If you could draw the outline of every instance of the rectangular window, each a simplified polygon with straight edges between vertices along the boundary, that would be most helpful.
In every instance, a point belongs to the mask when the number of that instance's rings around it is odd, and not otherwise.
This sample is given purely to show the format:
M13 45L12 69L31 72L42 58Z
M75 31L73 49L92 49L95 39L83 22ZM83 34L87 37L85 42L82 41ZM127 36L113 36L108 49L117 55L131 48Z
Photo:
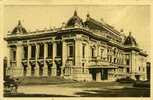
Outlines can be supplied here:
M82 48L82 57L85 58L85 45L83 43Z
M107 60L109 63L110 59L108 58L110 58L108 54L107 56Z
M96 57L95 56L95 53L94 55L95 51L94 48L91 48L92 58Z
M127 69L127 73L131 72L130 71L128 67Z
M141 71L141 67L139 65L139 71Z
M62 55L62 43L60 42L61 43L57 43L57 52L56 53L57 57L61 57Z
M115 58L114 58L114 62L115 64L117 59Z
M43 58L44 56L44 44L40 44L39 47L39 58Z
M23 47L24 51L24 59L27 59L28 57L28 46L25 46Z
M110 63L112 63L112 56L110 56Z
M48 58L52 58L53 54L53 49L52 44L48 44Z
M16 61L16 52L17 51L13 50L13 61Z
M104 49L101 49L101 60L103 57L103 53Z
M126 60L126 65L129 65L130 63L129 59Z
M82 63L82 68L83 66L82 71L83 74L85 72L84 67L84 63Z
M71 45L69 47L69 57L73 57L74 55L74 47L75 46Z
M145 72L145 68L143 68L143 72Z
M31 59L35 59L36 53L36 47L37 46L33 45L31 47Z

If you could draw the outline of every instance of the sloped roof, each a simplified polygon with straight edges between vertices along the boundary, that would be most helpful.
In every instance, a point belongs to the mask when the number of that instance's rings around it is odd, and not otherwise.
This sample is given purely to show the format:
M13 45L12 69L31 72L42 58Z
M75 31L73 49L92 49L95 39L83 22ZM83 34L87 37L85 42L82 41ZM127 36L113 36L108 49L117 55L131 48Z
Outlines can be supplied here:
M87 19L84 23L84 25L88 27L90 29L104 30L109 30L119 35L121 33L113 28L113 27L108 24L104 22L100 22L92 18L91 18L89 14L87 14Z

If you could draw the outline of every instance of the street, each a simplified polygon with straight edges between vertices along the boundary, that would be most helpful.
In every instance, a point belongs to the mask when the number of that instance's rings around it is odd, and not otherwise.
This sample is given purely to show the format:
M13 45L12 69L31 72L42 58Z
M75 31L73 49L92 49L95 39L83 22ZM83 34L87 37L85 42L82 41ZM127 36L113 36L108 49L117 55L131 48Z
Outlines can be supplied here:
M18 94L14 95L15 96L27 97L30 96L35 97L39 96L54 97L149 97L150 95L150 88L140 87L142 88L138 87L137 88L132 86L132 84L123 84L115 82L87 82L89 83L83 82L78 82L74 83L67 83L63 84L47 85L27 85L19 86L18 90Z

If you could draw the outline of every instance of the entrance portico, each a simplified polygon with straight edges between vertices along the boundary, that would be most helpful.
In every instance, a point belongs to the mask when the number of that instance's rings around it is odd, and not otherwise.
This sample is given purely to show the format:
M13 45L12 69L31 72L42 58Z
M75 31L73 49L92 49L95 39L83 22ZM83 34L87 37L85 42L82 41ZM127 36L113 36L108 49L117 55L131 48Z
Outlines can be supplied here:
M112 73L112 71L117 67L109 66L98 66L94 65L96 66L90 66L89 71L90 75L92 76L92 80L95 81L100 81L111 80L111 76L108 74Z

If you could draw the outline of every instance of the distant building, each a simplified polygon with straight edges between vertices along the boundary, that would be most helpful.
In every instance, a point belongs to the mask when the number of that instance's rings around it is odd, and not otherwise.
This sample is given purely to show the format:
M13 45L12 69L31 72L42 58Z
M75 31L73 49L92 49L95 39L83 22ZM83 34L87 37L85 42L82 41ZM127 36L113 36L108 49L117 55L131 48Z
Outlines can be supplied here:
M67 22L62 24L62 28L39 30L32 32L27 32L25 28L22 25L20 21L19 21L17 26L13 30L10 34L9 33L5 39L8 43L9 55L8 54L9 62L9 66L10 72L9 74L15 77L24 77L28 76L35 77L33 76L39 77L48 76L46 77L56 76L60 76L69 79L84 81L90 81L94 80L97 81L110 80L112 81L118 78L126 77L130 77L134 79L146 80L147 76L146 75L146 62L147 54L143 50L138 47L138 44L135 39L130 32L128 36L125 36L123 30L120 32L111 26L104 22L105 21L100 22L94 19L88 14L87 15L86 21L84 21L78 16L75 10L74 14Z

